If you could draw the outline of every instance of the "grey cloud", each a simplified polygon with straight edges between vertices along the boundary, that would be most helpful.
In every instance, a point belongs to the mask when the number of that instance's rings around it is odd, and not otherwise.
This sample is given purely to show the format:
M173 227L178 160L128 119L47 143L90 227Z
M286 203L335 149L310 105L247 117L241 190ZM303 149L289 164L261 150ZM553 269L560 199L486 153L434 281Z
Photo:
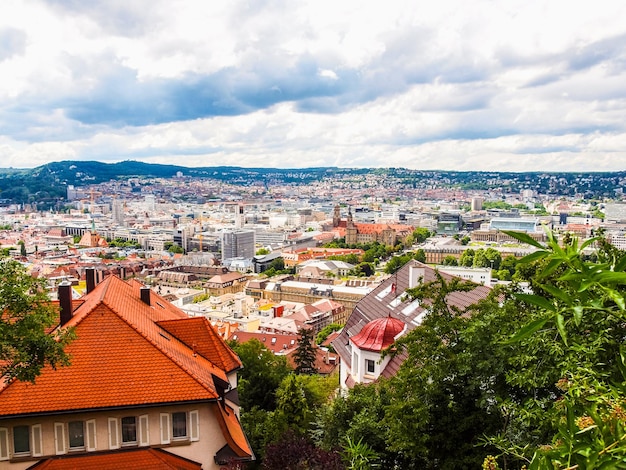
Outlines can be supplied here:
M135 37L143 34L154 26L155 18L152 13L155 1L147 0L115 1L96 2L80 0L46 0L46 4L55 10L63 14L70 14L88 17L104 31L120 36Z
M23 31L12 28L6 28L1 30L0 31L0 61L3 61L17 55L21 55L25 52L27 36L25 32Z

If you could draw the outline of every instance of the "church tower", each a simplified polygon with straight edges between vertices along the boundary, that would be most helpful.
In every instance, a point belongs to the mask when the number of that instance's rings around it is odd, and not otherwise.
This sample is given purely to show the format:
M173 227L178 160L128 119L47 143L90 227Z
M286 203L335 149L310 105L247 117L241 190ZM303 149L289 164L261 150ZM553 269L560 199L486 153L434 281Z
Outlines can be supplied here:
M336 204L334 207L333 218L333 227L339 227L341 221L340 216L340 208L339 204Z

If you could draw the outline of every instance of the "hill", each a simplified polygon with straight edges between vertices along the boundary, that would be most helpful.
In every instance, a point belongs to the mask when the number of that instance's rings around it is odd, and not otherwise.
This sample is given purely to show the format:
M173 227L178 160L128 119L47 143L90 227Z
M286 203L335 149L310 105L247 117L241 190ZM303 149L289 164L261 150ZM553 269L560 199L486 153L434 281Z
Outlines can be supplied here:
M216 180L235 185L248 185L262 181L267 185L301 185L325 179L360 180L366 179L369 185L391 185L412 188L454 188L470 190L484 190L497 189L505 193L514 193L528 189L540 194L581 197L587 199L613 198L626 180L626 171L607 173L553 173L537 172L529 173L495 172L424 171L401 168L344 168L328 167L293 169L261 168L247 168L227 166L205 167L198 168L175 165L152 164L135 161L126 161L115 163L105 163L94 161L62 161L49 163L33 169L0 169L0 203L37 203L39 208L53 207L65 199L68 185L80 186L130 178L174 178L178 173L190 178L203 178Z

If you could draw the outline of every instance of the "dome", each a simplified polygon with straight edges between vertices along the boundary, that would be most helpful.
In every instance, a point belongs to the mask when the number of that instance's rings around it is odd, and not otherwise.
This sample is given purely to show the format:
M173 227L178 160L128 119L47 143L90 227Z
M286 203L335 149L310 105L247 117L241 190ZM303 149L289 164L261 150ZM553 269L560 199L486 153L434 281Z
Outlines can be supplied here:
M394 341L396 336L404 330L405 324L400 320L388 316L388 317L373 320L366 324L359 333L350 339L359 349L371 351L379 352L391 345Z

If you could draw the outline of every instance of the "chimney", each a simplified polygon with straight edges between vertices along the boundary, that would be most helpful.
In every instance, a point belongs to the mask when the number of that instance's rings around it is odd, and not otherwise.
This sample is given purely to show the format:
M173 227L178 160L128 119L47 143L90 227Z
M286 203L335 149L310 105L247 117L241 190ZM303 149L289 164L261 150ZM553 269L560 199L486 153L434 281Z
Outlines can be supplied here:
M124 267L120 267L120 278L123 280L125 280L126 276L126 271Z
M60 308L60 325L62 326L66 324L72 317L73 313L72 300L72 287L70 281L63 281L58 287L58 296Z
M149 306L150 304L151 306L150 297L150 291L151 291L150 287L146 286L142 286L140 289L140 296L142 301Z
M423 267L411 266L409 268L409 283L408 287L413 288L424 282L423 281L425 276L425 270Z
M95 270L93 267L89 267L91 268L87 268L85 273L86 275L86 293L89 294L94 289L96 285Z

